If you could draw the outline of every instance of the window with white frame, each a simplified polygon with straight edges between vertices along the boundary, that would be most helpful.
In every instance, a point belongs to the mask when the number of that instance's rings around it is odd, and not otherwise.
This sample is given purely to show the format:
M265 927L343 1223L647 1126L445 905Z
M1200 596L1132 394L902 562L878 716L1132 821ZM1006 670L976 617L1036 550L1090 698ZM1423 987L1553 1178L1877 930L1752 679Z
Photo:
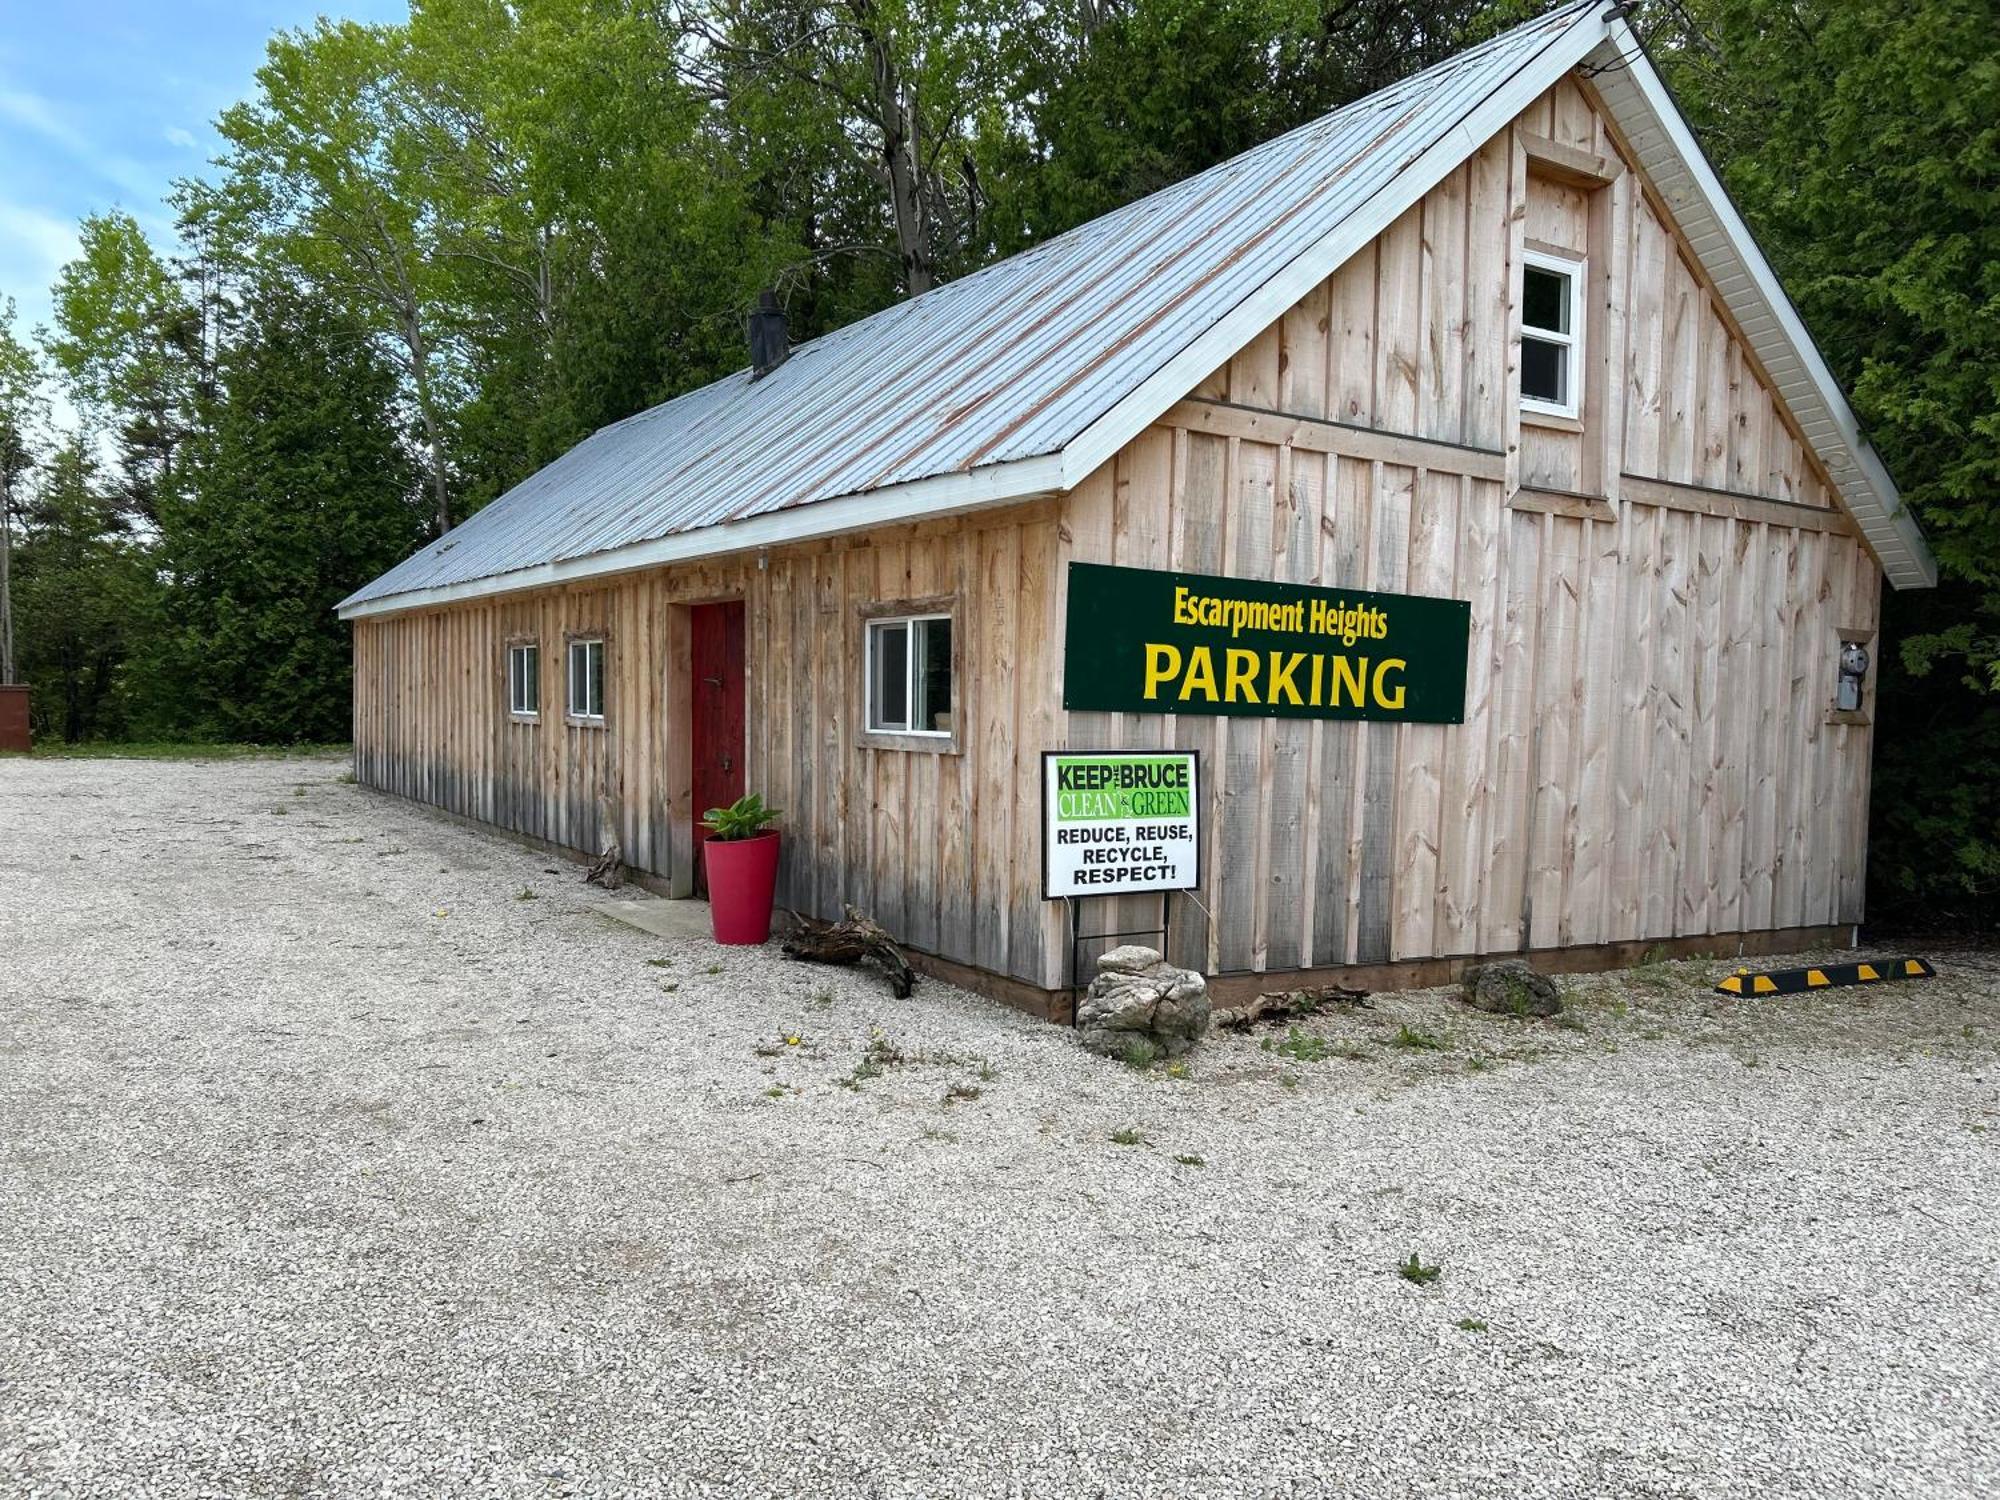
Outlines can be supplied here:
M1524 254L1521 294L1522 340L1521 369L1521 403L1523 410L1574 418L1578 416L1583 324L1583 261L1529 250Z
M568 716L575 719L600 720L604 718L604 641L600 638L579 638L569 641L567 675Z
M539 712L539 647L535 642L513 643L508 648L509 711L516 717L537 717Z
M870 619L867 623L866 678L867 725L869 732L949 737L954 731L952 619L948 614Z

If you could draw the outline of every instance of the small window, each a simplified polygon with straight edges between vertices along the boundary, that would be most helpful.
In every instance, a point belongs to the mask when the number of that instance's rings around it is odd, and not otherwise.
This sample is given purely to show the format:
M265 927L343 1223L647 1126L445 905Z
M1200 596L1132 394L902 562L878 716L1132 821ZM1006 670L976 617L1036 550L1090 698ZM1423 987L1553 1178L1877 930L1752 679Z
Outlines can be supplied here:
M512 644L508 649L509 706L512 714L518 717L537 717L539 712L539 649L536 643Z
M567 681L569 717L577 719L602 720L604 716L604 643L602 639L574 639L569 643Z
M872 620L868 622L866 680L869 731L948 737L953 731L952 621L947 615Z
M1522 322L1521 393L1523 410L1573 417L1578 416L1578 380L1582 332L1580 288L1583 278L1583 263L1529 250L1524 257L1521 298Z

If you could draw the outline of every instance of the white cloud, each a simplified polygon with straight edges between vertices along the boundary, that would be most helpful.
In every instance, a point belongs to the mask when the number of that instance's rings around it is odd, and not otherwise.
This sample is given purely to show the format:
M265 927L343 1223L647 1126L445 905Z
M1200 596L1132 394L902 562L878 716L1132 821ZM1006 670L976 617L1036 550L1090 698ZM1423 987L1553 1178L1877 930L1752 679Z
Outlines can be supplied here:
M181 149L191 151L200 149L196 138L191 132L180 126L168 126L164 132L164 138L171 144Z
M144 200L157 198L160 186L157 176L121 154L101 151L85 134L69 124L47 100L29 91L0 86L0 120L10 121L53 144L98 177Z

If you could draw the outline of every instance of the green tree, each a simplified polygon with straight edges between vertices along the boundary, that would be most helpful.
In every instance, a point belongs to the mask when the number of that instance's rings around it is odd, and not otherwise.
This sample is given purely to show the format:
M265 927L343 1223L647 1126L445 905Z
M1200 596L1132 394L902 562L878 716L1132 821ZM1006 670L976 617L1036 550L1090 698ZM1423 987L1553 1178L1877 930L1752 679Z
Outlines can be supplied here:
M55 452L37 489L23 508L23 536L15 555L14 597L22 678L37 689L32 706L39 734L58 733L67 741L118 737L126 727L121 671L138 623L146 617L151 580L147 558L134 540L121 498L100 488L94 464L80 441L72 441Z
M118 440L124 473L123 503L141 517L153 517L161 490L173 481L176 454L190 426L194 368L200 351L200 319L181 294L176 278L130 214L86 215L79 228L80 254L61 268L53 291L54 329L45 338L50 360L67 384L87 435L108 434Z
M1445 58L1492 24L1491 0L1125 0L1082 8L1073 33L1034 52L1033 99L1023 129L995 139L995 245L1007 250L1038 241L1185 178Z
M1052 12L1017 0L686 0L674 13L691 40L679 50L683 75L720 106L733 157L745 163L771 201L774 217L797 226L813 272L834 261L875 266L876 307L898 295L914 296L990 257L993 236L987 216L992 190L983 175L979 143L1026 94L1032 59L1053 33Z
M220 396L210 444L193 485L161 509L159 559L166 586L154 639L137 667L155 730L206 738L278 743L345 739L349 726L351 667L347 627L333 614L338 600L406 555L424 533L420 480L392 420L399 382L359 327L337 310L274 280L256 290L238 338L222 352Z
M405 109L400 70L407 37L404 28L322 20L311 31L281 32L269 43L255 98L227 109L216 124L226 143L223 181L200 204L203 220L255 236L257 257L300 278L347 311L395 359L425 447L435 529L447 531L455 518L446 441L450 415L466 397L461 320L436 235L432 165Z
M542 0L515 6L488 0L422 0L413 9L399 66L404 114L426 160L441 264L449 270L467 328L468 400L454 413L449 440L463 509L476 507L602 425L742 365L741 313L776 268L795 257L782 231L769 229L748 203L744 171L729 159L711 125L711 108L679 77L679 31L661 14L603 0Z
M0 685L17 682L11 578L15 529L26 494L27 481L36 464L35 448L38 432L47 424L46 402L42 391L41 370L33 350L14 333L16 308L11 298L0 300Z

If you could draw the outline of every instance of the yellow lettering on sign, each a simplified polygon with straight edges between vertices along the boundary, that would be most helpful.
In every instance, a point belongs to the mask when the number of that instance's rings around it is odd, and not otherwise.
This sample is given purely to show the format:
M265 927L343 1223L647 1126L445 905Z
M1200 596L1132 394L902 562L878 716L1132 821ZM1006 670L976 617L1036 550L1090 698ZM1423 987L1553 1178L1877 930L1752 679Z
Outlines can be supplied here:
M1399 672L1407 666L1406 662L1399 658L1387 658L1376 667L1373 679L1373 690L1376 703L1381 707L1392 710L1402 710L1405 700L1405 690L1400 681L1394 686L1393 691L1385 690L1385 678L1392 668Z
M1177 677L1181 667L1181 654L1178 648L1170 644L1148 643L1146 647L1147 656L1143 696L1150 700L1156 698L1161 685Z
M1341 706L1344 686L1349 704L1358 708L1365 705L1368 658L1357 659L1343 655L1333 657L1334 679L1328 706L1337 707Z
M1288 660L1281 661L1282 653L1274 651L1269 654L1269 672L1267 686L1268 701L1274 705L1280 702L1280 694L1284 695L1293 706L1304 706L1304 702L1292 680L1299 666L1305 659L1304 653L1298 652L1291 653Z
M1181 683L1179 696L1182 701L1189 701L1198 693L1210 703L1218 701L1218 694L1212 649L1204 645L1191 649L1187 672Z
M1255 683L1258 660L1255 652L1241 648L1230 648L1227 653L1226 677L1224 695L1226 701L1256 704L1261 701L1257 693Z
M1185 585L1176 585L1174 596L1173 619L1176 625L1189 625L1197 623L1193 618L1189 605L1190 592Z

